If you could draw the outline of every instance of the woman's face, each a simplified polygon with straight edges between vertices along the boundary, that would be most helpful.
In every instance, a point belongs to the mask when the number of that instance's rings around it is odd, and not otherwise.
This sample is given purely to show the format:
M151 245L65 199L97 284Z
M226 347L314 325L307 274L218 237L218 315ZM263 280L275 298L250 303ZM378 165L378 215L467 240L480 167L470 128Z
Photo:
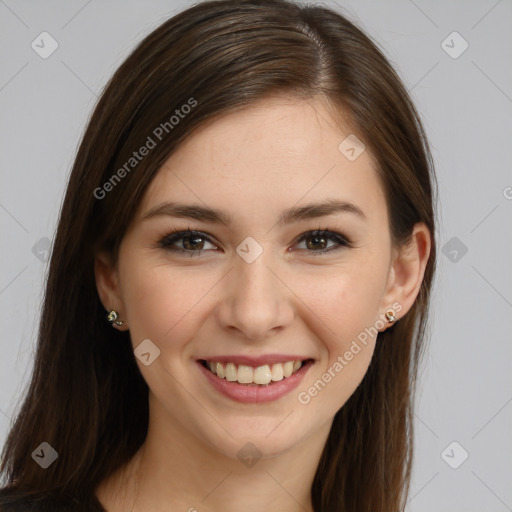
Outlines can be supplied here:
M388 325L383 315L389 308L402 309L393 291L393 249L390 238L386 201L370 154L349 140L340 145L351 132L341 132L325 105L318 100L305 101L275 98L227 116L195 132L166 162L147 190L135 218L122 243L114 276L116 291L114 303L128 327L139 368L150 389L151 419L159 428L189 436L202 445L232 457L249 441L265 456L280 453L329 427L333 418L363 379L375 348L376 330ZM291 365L278 365L296 360L309 361L296 375L284 377ZM221 363L230 380L213 374L202 362ZM269 385L240 383L255 377ZM168 236L189 229L198 233ZM338 208L318 207L328 203Z

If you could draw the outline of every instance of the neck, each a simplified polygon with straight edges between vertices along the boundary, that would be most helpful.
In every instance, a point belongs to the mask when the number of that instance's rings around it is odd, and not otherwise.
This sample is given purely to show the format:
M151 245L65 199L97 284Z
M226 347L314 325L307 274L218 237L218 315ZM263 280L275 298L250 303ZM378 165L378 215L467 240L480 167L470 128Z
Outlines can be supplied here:
M162 426L150 419L148 434L145 442L129 463L100 486L96 494L107 512L118 512L167 511L171 503L173 510L192 512L212 512L222 510L226 512L259 512L267 510L279 510L283 512L313 512L311 500L311 488L318 463L332 422L328 422L322 429L285 452L271 457L251 458L251 449L247 448L248 457L241 460L227 456L192 435L177 424Z

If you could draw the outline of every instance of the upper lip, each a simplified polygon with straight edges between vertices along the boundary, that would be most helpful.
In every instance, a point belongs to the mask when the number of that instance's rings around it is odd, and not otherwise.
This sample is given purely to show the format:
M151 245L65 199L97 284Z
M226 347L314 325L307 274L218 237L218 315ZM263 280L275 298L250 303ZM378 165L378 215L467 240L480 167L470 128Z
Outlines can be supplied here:
M199 358L198 360L210 361L210 362L233 363L239 365L244 365L256 367L278 363L284 363L290 361L304 361L312 358L306 356L285 354L267 354L265 355L255 356L233 355L218 355Z

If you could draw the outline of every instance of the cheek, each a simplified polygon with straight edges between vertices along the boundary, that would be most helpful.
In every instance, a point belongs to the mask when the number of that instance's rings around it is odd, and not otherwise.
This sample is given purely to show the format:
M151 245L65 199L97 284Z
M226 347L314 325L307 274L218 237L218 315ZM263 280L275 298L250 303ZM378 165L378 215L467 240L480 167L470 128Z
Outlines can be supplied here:
M381 313L380 308L386 277L386 269L382 266L361 264L339 269L330 269L321 275L301 277L299 294L317 316L329 327L332 337L327 346L337 349L339 344L355 337L366 328L373 326Z
M120 275L127 321L134 346L144 339L151 339L162 349L177 348L193 336L194 326L197 322L197 316L201 311L201 300L213 290L219 279L216 273L202 272L200 279L193 268L173 269L160 261L157 263L139 256L139 258L126 258L120 262Z
M298 391L298 401L309 408L314 417L326 419L335 414L353 393L365 375L373 355L377 333L376 324L380 317L380 301L385 280L385 268L361 266L361 270L345 268L338 271L333 271L319 279L302 279L300 297L309 297L305 302L310 310L329 329L322 329L321 344L324 352L315 381L307 384Z

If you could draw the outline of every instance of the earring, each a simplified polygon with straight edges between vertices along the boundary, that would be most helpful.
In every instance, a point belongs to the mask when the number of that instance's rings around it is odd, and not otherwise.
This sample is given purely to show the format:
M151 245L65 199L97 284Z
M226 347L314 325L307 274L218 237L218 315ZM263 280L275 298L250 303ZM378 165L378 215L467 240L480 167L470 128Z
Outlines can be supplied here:
M125 323L124 322L120 320L118 320L119 316L117 312L115 310L111 310L108 314L107 317L107 321L111 324L116 323L116 325L121 326Z
M395 314L393 310L390 310L385 313L385 316L388 321L388 322L393 323L396 319Z

